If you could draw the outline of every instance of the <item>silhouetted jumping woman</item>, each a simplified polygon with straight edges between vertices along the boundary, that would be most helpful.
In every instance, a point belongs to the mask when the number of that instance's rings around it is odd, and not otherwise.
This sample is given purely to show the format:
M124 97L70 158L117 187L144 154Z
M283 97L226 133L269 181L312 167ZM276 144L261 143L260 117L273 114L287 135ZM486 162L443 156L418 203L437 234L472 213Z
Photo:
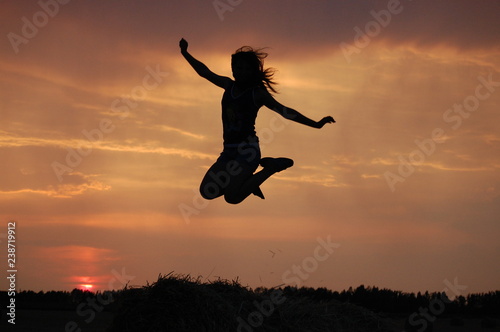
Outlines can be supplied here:
M200 194L206 199L213 199L223 195L227 203L238 204L251 194L264 198L260 185L267 179L274 174L292 166L293 160L286 158L261 158L258 138L255 131L255 122L258 111L263 105L288 119L315 128L322 128L325 124L336 122L330 115L317 122L306 117L295 110L284 106L274 99L269 90L276 92L273 86L273 70L263 68L263 60L268 55L260 50L254 50L250 47L246 46L239 49L232 55L231 66L234 79L215 74L208 67L188 53L188 42L182 38L179 43L182 55L199 75L224 90L222 101L223 150L216 162L208 170L200 185ZM254 173L260 164L264 168L258 172Z

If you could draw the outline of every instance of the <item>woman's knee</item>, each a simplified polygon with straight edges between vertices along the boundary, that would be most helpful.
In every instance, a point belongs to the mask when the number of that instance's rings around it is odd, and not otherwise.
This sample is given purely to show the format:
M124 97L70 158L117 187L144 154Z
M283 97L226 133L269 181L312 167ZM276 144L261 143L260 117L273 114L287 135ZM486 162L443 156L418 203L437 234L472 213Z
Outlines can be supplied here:
M224 196L225 201L230 204L237 204L241 203L244 199L246 197L243 197L240 195L230 193L226 193Z
M214 183L212 182L202 182L199 189L201 196L205 199L209 200L214 199L223 195L223 192L221 188Z

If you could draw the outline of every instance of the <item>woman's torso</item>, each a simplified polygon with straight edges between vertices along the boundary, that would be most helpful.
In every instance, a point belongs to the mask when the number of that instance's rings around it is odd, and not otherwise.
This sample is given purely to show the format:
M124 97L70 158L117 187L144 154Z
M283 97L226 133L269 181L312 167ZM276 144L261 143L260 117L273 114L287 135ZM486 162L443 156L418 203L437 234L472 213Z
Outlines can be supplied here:
M255 130L255 122L258 111L262 105L258 105L255 101L255 91L258 87L253 87L240 91L236 89L234 83L229 88L225 90L221 103L222 107L223 137L224 145L246 143L257 143L258 141Z

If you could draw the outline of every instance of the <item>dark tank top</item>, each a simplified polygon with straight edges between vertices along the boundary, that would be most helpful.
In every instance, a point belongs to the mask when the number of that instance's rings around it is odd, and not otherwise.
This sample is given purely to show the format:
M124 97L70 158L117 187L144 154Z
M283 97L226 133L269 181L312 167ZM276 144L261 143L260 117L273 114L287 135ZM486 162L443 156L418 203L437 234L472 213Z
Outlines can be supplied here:
M251 143L257 143L258 141L255 130L255 122L258 111L262 105L256 105L254 99L254 90L258 87L249 88L236 97L233 92L234 82L230 88L226 89L221 102L222 108L223 137L224 145L240 144L244 142Z

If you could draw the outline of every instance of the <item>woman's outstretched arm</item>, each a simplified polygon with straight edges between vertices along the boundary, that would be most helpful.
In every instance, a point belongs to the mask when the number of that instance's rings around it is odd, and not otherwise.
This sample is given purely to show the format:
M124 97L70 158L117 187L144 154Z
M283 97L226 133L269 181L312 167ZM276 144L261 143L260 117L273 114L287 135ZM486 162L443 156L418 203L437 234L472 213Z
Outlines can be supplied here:
M220 87L225 89L229 87L232 82L230 78L218 75L214 73L204 64L198 60L193 57L187 50L188 46L188 42L182 38L179 43L179 48L180 46L181 53L188 62L197 73L202 77L208 80L214 84Z
M332 116L327 116L323 118L319 121L315 121L303 115L297 111L288 107L282 106L281 111L275 110L283 116L288 119L311 127L321 129L326 123L336 123Z
M272 97L270 93L260 88L257 96L265 106L274 111L280 114L285 118L296 122L301 124L315 128L322 128L325 124L330 123L336 123L332 116L327 116L323 118L319 121L315 121L303 115L297 111L291 108L289 108L281 104Z

